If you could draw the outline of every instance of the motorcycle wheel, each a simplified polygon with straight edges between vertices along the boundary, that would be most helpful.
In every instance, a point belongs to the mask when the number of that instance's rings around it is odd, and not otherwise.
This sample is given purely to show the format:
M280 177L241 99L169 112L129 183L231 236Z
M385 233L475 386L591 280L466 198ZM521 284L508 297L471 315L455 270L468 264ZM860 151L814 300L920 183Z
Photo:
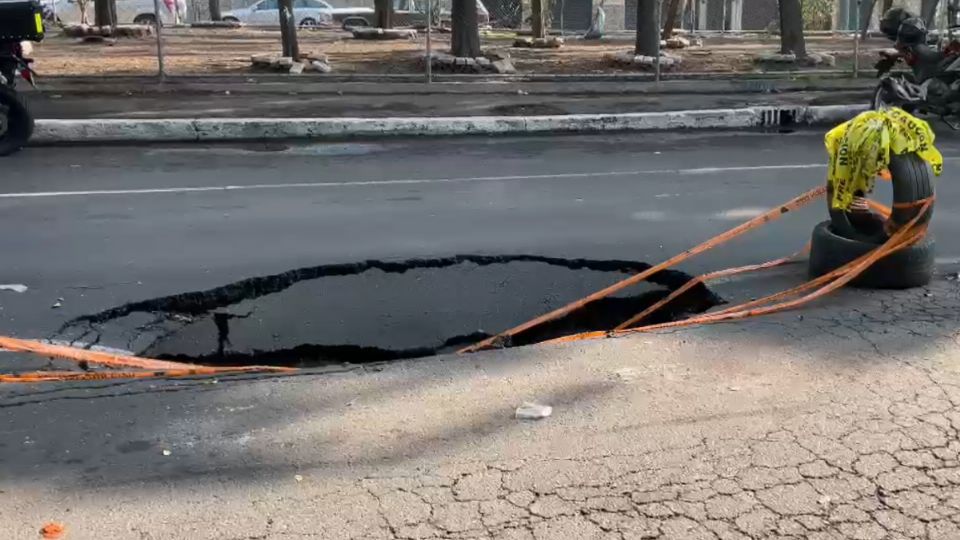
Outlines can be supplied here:
M34 125L34 119L21 98L15 91L6 87L0 87L0 157L7 156L20 150L28 141L33 133Z
M871 110L879 110L892 107L899 107L908 113L912 114L917 112L917 106L912 104L899 104L896 99L891 99L888 94L889 94L882 81L875 87L870 104Z

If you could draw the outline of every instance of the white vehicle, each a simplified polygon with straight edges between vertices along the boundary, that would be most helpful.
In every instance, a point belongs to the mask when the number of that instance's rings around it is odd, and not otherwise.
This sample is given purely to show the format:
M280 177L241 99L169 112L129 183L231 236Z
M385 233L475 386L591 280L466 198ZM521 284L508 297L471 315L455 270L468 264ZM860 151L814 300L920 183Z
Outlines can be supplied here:
M222 13L222 20L239 22L247 25L258 26L279 26L278 0L261 0L246 8L230 10ZM313 27L332 24L334 8L324 0L293 0L294 21L301 27Z
M137 24L152 25L156 23L153 0L116 0L118 24ZM78 24L82 21L79 7L75 0L55 0L44 5L51 5L57 19L64 24ZM165 25L172 25L176 23L174 14L168 11L163 0L159 0L160 20ZM94 1L89 1L87 8L87 21L92 24L94 20ZM182 16L182 20L187 20L188 13L184 12ZM187 8L187 3L182 3L180 8Z

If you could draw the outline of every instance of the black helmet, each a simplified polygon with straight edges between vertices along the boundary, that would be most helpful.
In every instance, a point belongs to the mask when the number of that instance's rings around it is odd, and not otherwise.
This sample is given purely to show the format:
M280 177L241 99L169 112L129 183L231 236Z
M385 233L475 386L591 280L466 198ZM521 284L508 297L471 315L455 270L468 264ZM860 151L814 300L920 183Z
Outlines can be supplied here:
M885 13L879 22L879 29L887 38L893 41L897 41L899 28L904 21L915 17L909 12L902 8L892 8Z
M917 17L912 17L903 21L900 26L897 35L897 41L904 45L916 45L926 42L927 30L926 25L923 20Z

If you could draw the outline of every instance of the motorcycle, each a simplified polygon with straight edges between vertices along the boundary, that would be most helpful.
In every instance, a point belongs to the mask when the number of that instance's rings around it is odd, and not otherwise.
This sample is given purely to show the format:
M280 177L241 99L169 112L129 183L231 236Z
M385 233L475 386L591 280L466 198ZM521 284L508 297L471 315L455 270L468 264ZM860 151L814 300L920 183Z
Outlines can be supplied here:
M940 48L937 38L931 39L923 21L903 9L895 8L886 13L880 23L881 32L894 43L894 49L881 52L881 59L876 65L879 82L872 97L871 106L875 109L896 106L912 113L933 114L938 116L953 129L960 129L960 41L954 39ZM902 61L910 68L910 73L893 73L892 68Z
M23 53L24 47L22 43L8 43L0 42L0 156L6 156L19 150L27 143L32 134L34 126L34 118L16 90L16 83L19 76L35 87L34 73L30 66L31 60L25 57Z
M28 56L32 47L29 41L40 41L43 37L42 7L39 2L33 0L24 2L0 2L0 156L10 155L25 146L33 132L34 119L17 90L18 79L22 79L35 87L35 74L31 66L32 60Z

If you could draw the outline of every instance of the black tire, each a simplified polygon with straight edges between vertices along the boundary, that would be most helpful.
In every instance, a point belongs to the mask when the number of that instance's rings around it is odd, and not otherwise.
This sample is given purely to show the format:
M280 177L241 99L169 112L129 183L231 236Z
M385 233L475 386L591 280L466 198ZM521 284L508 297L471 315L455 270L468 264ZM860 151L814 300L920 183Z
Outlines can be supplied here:
M234 17L227 16L229 17L223 17L222 20L223 22L240 24L241 22L240 20Z
M930 165L916 154L891 155L889 168L893 189L893 210L891 218L895 223L902 226L914 218L920 210L919 206L898 208L897 205L909 204L934 196L933 180L934 176ZM828 208L833 231L846 238L869 243L882 243L886 238L886 234L877 230L865 230L854 222L852 214L831 208L828 196ZM933 208L932 205L918 223L926 223L932 218Z
M300 21L299 26L302 29L313 29L319 26L317 20L311 17L307 17Z
M924 286L930 282L934 273L935 244L932 234L928 232L925 238L914 245L891 254L876 262L850 283L854 286L868 288L891 289L903 289ZM809 262L809 273L811 278L819 277L848 263L877 248L878 244L848 239L834 233L831 229L830 221L823 221L813 229Z
M34 127L34 119L21 98L16 92L5 87L0 87L0 114L5 114L5 120L6 130L0 129L0 157L9 155L18 151L25 146L32 135Z

